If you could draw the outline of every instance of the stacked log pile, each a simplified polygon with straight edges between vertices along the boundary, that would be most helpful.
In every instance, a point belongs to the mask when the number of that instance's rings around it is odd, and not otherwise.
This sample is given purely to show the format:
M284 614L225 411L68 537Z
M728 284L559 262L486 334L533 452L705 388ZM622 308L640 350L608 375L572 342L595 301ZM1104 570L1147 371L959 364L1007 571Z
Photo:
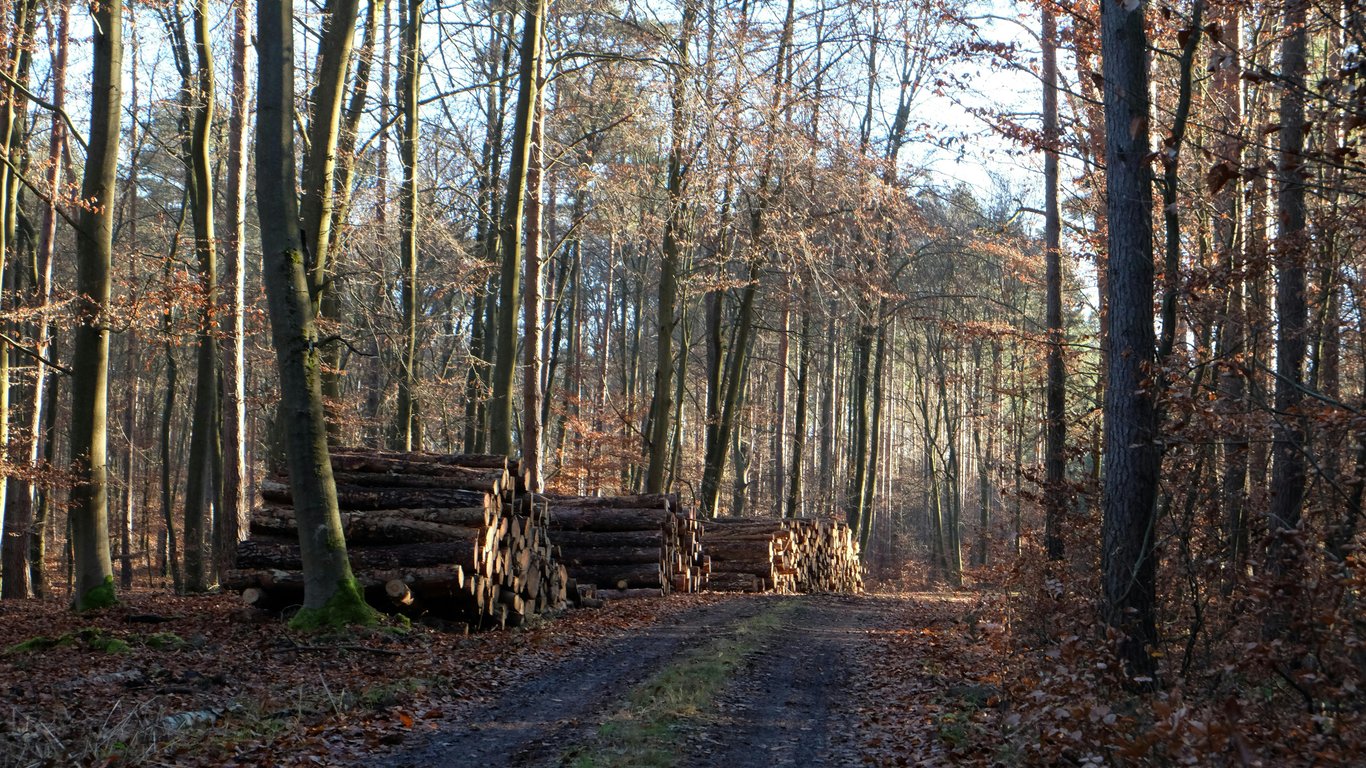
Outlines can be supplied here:
M530 615L562 607L572 589L565 569L553 559L546 529L546 506L514 503L514 481L504 457L387 452L336 448L331 457L351 566L370 603L381 609L412 615L426 615L482 627L516 625ZM261 484L262 504L254 511L250 538L239 545L236 569L226 573L223 586L242 590L245 602L263 607L281 607L301 602L303 586L297 529L288 478L276 475Z
M694 512L680 507L676 496L655 494L608 497L584 497L546 494L531 497L547 506L549 534L559 560L578 583L597 585L599 597L697 591L702 586L702 527Z
M772 592L785 593L842 592L857 593L862 591L862 575L857 541L846 523L831 520L758 518L736 519L721 518L705 521L706 553L709 563L708 588L717 591Z

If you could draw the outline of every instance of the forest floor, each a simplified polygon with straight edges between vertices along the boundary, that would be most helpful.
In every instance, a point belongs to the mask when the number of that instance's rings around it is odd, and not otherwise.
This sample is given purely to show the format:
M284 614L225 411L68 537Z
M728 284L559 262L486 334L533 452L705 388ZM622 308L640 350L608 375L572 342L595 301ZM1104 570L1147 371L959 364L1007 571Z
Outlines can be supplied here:
M90 616L73 616L57 601L0 602L0 765L360 765L390 768L409 766L695 766L950 765L972 758L995 760L980 747L998 712L989 649L980 643L972 593L915 593L830 596L689 595L619 601L515 630L464 635L419 625L384 627L331 636L303 635L238 607L233 596L178 597L134 592L118 607Z

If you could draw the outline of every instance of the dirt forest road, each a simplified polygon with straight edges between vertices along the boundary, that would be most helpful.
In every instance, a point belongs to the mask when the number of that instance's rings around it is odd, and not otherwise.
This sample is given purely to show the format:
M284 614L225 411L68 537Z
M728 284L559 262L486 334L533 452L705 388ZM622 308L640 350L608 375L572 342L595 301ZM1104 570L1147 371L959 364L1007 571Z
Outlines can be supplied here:
M703 768L762 768L770 766L844 766L858 763L856 747L846 742L851 669L874 631L894 613L896 598L872 596L745 596L677 614L649 627L583 651L502 692L496 699L475 709L457 713L421 741L411 741L394 753L374 756L366 764L378 768L425 768L437 766L602 768L608 766L680 766Z

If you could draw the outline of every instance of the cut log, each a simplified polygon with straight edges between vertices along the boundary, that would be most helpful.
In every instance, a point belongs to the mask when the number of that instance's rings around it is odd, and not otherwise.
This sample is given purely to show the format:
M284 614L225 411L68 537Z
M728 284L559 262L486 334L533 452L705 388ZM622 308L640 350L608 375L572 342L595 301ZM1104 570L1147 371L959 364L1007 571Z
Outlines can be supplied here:
M662 588L665 582L661 578L661 571L658 565L636 566L584 566L574 568L575 578L581 582L596 584L600 589L655 588Z
M449 565L457 565L474 568L479 554L474 543L469 541L453 541L449 542L359 547L348 548L348 554L353 570L358 572L374 570ZM238 545L238 569L263 569L298 570L302 568L298 544L257 538L250 538Z
M660 563L661 552L659 548L618 547L568 548L561 545L559 559L568 566L583 565L608 565Z
M342 453L331 456L334 473L361 473L387 475L418 476L429 476L458 479L470 479L486 477L495 477L501 479L508 477L505 461L498 463L496 457L489 457L489 466L480 467L468 464L459 464L430 460L430 455L416 457L399 454Z
M441 507L446 508L479 507L499 503L496 496L484 492L454 489L420 488L381 488L338 484L337 488L339 508L358 511L403 508ZM292 504L292 492L288 484L277 480L263 480L259 488L263 500L276 503Z
M542 500L552 507L586 507L602 509L616 509L620 508L633 509L679 509L677 496L672 494L646 494L619 496L576 496L553 494L538 494L537 499Z
M552 505L549 509L552 530L621 532L662 530L664 526L674 521L673 514L664 509L641 508L568 506Z
M646 598L657 598L662 595L659 589L640 588L638 589L616 589L600 590L597 594L598 600L613 600Z
M417 601L415 596L409 586L404 582L397 579L387 581L384 588L389 599L393 604L402 608L410 608L415 605Z

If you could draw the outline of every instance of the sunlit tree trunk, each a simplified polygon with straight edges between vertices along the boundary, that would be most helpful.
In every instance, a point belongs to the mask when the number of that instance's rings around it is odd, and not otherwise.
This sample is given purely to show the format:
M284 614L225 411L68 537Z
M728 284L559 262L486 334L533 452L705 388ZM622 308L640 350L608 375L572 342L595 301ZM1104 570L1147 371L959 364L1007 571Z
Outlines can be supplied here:
M320 352L299 230L298 201L296 196L293 112L294 57L292 0L263 4L258 13L257 43L260 66L256 139L257 197L262 237L263 271L279 377L284 433L294 511L297 518L305 584L303 607L293 620L296 625L331 625L372 621L372 615L351 573L337 505L336 488L331 467L321 389Z
M235 560L236 545L247 533L252 484L247 459L245 323L247 254L246 247L247 119L250 96L247 72L248 30L249 11L246 0L234 0L232 5L233 33L231 68L232 88L227 139L227 164L226 195L228 226L223 250L227 300L220 321L220 333L227 341L222 356L222 396L223 490L220 514L216 517L215 546L220 574Z
M541 64L538 59L536 74L538 82L536 102L533 107L533 124L527 170L526 235L526 251L524 261L524 280L523 323L524 327L523 414L520 469L529 491L534 493L542 490L542 464L543 426L541 404L542 359L541 355L541 301L542 281L541 270L544 242L543 200L544 190L544 96Z
M686 162L684 155L687 125L686 84L688 79L688 54L697 14L695 4L689 1L684 3L681 25L676 45L679 59L673 70L670 94L671 104L671 128L666 197L668 208L664 225L658 297L658 341L653 396L649 419L648 456L645 490L650 493L662 493L665 482L669 439L673 413L674 361L673 338L677 324L678 282L683 252L685 210Z
M419 310L417 216L417 150L420 137L419 112L419 97L421 50L422 0L406 0L406 17L403 21L402 61L399 74L402 123L402 137L400 143L400 159L403 170L403 179L400 194L401 259L402 263L401 288L403 311L403 346L398 394L396 443L403 451L420 450L421 438L416 394L418 346L417 322Z
M538 88L537 73L542 54L542 40L547 0L531 0L523 15L523 33L518 77L519 85L514 125L513 146L499 235L502 264L499 284L497 334L489 411L490 429L489 449L496 454L509 454L513 445L513 397L518 339L517 317L520 306L527 166L531 149L531 133Z
M310 297L316 313L324 291L328 289L332 267L329 260L335 197L334 174L336 169L341 117L346 82L353 46L359 0L327 0L323 10L316 73L309 101L307 142L303 159L302 199L300 209L303 232L301 246L308 263Z
M3 214L0 218L0 275L9 274L8 285L4 286L4 293L15 295L21 294L21 275L27 273L32 286L26 292L36 299L39 279L31 266L32 256L25 260L17 235L19 172L27 155L25 140L27 100L14 86L2 88L7 103L0 112L0 133L6 165L0 169L0 199L3 203ZM31 593L29 546L33 514L32 498L28 484L12 477L0 481L0 563L0 597L26 599ZM4 64L8 78L27 89L30 58L29 49L35 30L35 2L21 0L13 5ZM8 341L0 340L0 459L10 461L11 419L24 416L25 407L35 409L30 417L30 424L39 417L41 409L41 381L37 384L25 403L18 409L11 409L10 357L13 353Z
M72 546L75 571L74 602L77 611L105 606L115 602L108 529L107 407L109 352L108 312L111 292L113 206L118 164L122 60L122 0L107 0L92 9L94 25L92 43L93 63L88 147L81 194L88 204L80 208L76 236L76 282L78 321L74 334L70 450L74 484L70 494Z
M217 248L214 226L214 180L211 167L211 131L214 107L214 72L209 36L208 0L197 0L192 12L194 63L190 62L190 45L183 27L173 30L181 57L183 102L188 110L189 135L182 141L199 281L196 380L185 504L185 588L192 593L205 590L209 584L206 525L210 517L209 494L215 470L210 461L222 451L216 444L221 440L217 330L213 319L217 298ZM185 21L176 7L177 22Z
M800 517L803 505L803 464L806 445L808 396L811 356L811 308L803 306L798 343L798 363L791 465L787 486L786 517Z

